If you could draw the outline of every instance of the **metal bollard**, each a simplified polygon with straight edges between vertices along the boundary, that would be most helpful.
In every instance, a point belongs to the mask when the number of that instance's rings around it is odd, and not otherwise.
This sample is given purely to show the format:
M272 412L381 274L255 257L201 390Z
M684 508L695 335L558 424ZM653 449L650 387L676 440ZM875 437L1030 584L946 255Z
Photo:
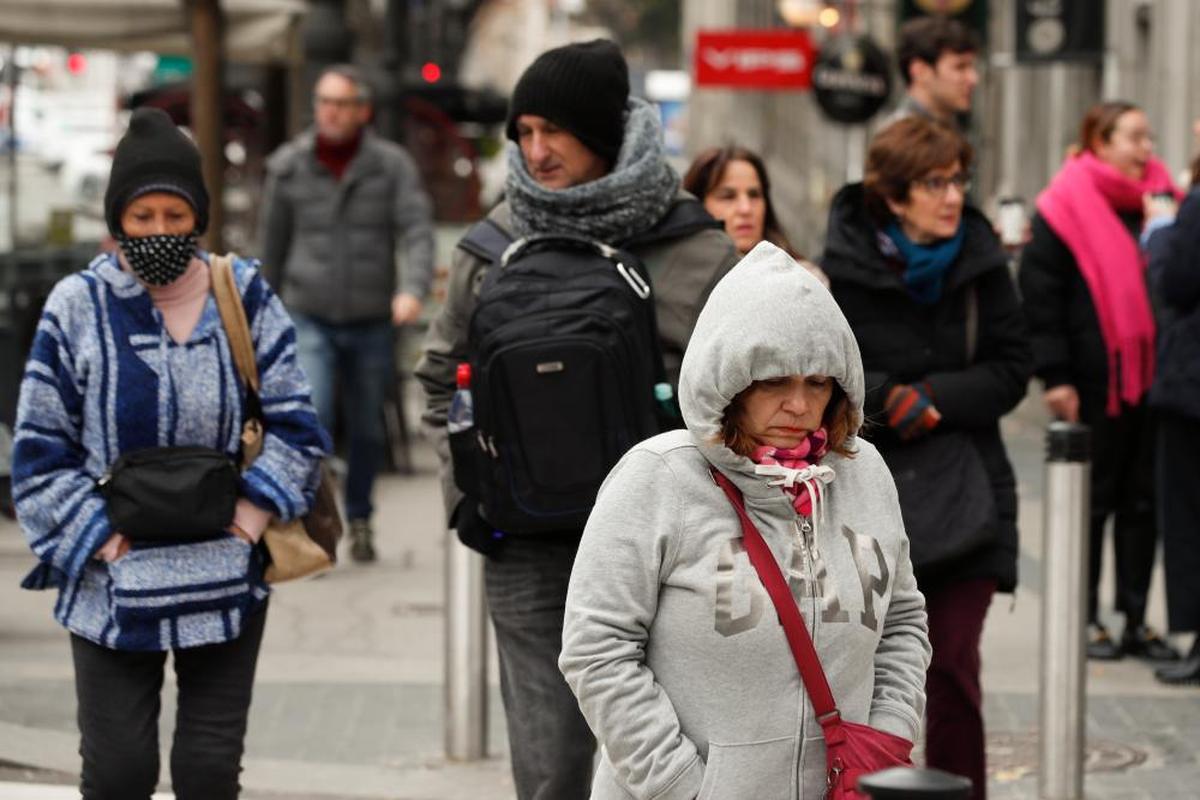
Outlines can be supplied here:
M858 780L857 789L874 800L930 800L937 798L948 800L961 800L970 797L972 781L968 778L955 775L936 769L919 769L903 767L896 767L863 776Z
M1039 693L1040 735L1039 796L1040 800L1083 800L1083 774L1085 695L1085 645L1091 431L1084 425L1056 421L1048 426L1044 497L1042 617Z
M487 757L487 709L488 701L487 666L488 624L484 591L484 558L457 541L454 531L450 531L447 542L445 576L445 751L448 759L459 761L479 760Z

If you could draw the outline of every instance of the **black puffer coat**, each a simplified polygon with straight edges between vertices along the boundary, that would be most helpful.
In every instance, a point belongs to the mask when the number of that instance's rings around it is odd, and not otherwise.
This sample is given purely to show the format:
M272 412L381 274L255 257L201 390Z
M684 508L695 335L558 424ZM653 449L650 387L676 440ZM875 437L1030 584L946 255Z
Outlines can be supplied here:
M1074 385L1085 408L1103 411L1107 399L1108 385L1108 356L1091 293L1071 251L1039 214L1034 216L1031 225L1032 238L1022 252L1018 277L1027 323L1033 346L1035 375L1049 388L1061 385ZM1134 238L1141 225L1141 213L1119 215Z
M1150 397L1151 405L1200 421L1200 261L1200 189L1194 189L1182 203L1175 224L1151 234L1149 269L1151 281L1160 308L1156 373Z
M926 307L913 300L902 283L900 266L888 262L877 247L877 232L863 206L861 184L850 184L835 196L830 214L826 245L821 264L831 280L832 290L858 339L866 373L866 436L882 451L905 446L886 425L882 404L892 385L928 381L942 419L938 428L970 432L990 479L1001 528L996 541L930 573L918 571L918 580L926 590L938 584L983 577L996 578L999 590L1012 592L1017 582L1017 505L1015 477L1000 436L998 420L1023 398L1032 368L1031 352L1019 303L1001 248L986 217L969 206L964 212L966 231L962 252L947 273L941 301ZM974 361L967 364L967 298L973 286L979 314Z

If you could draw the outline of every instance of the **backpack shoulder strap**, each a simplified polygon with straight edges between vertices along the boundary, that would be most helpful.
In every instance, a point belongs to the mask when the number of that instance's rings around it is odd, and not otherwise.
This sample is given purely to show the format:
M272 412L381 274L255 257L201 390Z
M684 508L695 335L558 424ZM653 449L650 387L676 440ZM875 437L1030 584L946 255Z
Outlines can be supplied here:
M254 349L242 299L237 287L232 265L234 256L212 254L210 262L213 291L235 364L240 375L250 389L257 393L259 389L258 373Z
M690 197L677 199L672 205L665 216L650 229L634 236L622 243L623 248L637 247L683 237L707 229L723 229L723 224L711 216L700 201Z
M474 256L489 262L497 262L513 240L512 236L495 222L486 218L472 226L460 240L457 246Z

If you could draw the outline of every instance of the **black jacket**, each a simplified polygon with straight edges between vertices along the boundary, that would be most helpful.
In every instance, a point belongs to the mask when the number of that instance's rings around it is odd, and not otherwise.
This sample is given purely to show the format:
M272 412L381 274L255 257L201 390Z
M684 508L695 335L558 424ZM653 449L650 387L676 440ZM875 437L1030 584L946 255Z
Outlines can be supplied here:
M985 217L970 206L963 211L966 228L962 251L947 273L942 299L931 307L916 303L904 287L899 269L888 263L877 246L877 233L863 206L861 184L850 184L838 193L831 207L825 252L820 263L830 278L832 290L858 339L866 375L867 437L882 451L905 446L886 425L882 405L889 389L897 384L927 381L942 419L938 428L970 432L990 477L1001 529L996 542L932 574L917 574L925 589L939 582L982 577L996 577L1001 591L1011 591L1016 585L1017 560L1016 497L1015 477L1000 436L998 421L1024 397L1033 362L1019 303L1001 247ZM968 365L966 311L970 292L974 291L979 320L974 361Z
M1070 249L1039 214L1032 219L1032 238L1022 252L1018 277L1026 319L1033 346L1035 375L1049 388L1064 384L1076 387L1083 406L1103 412L1108 392L1108 357L1091 293ZM1141 214L1125 214L1120 217L1135 238L1141 224Z
M1151 282L1159 307L1158 350L1155 379L1149 401L1155 406L1200 421L1200 261L1200 190L1193 190L1184 201L1174 224L1151 235L1149 245L1149 269Z

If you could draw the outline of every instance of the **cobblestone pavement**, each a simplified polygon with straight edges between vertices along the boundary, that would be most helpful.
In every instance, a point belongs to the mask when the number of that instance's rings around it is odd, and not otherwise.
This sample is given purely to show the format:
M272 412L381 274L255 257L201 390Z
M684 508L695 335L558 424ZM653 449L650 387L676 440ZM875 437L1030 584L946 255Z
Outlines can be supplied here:
M348 563L318 580L282 587L273 596L247 739L244 780L248 800L328 800L364 798L398 800L510 800L513 796L505 755L505 738L493 663L490 725L491 759L471 765L447 762L442 750L442 564L446 540L440 532L440 503L431 452L421 445L414 449L416 473L410 477L386 476L379 487L379 563L366 568ZM70 786L78 769L72 676L66 636L50 619L52 596L15 588L32 561L15 525L0 521L0 800L49 800L77 796ZM1041 531L1041 433L1044 422L1032 397L1004 426L1022 491L1022 587L1015 600L998 596L989 614L984 642L985 715L989 726L990 796L995 800L1037 798L1037 680ZM1146 664L1129 661L1088 665L1086 797L1101 800L1200 797L1200 691L1157 687ZM1162 623L1161 576L1157 576L1150 621ZM161 739L169 742L173 701L164 701ZM1111 597L1111 578L1106 573L1102 601Z

